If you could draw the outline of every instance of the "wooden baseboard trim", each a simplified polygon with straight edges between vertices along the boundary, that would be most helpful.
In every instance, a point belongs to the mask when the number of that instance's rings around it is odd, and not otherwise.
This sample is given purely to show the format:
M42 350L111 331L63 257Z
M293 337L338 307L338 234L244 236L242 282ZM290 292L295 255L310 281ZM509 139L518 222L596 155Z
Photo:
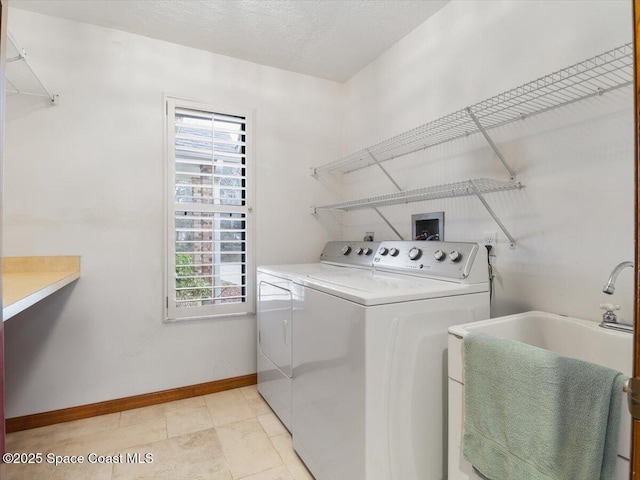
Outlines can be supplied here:
M246 386L255 385L257 381L257 373L243 376L199 384L151 393L111 400L85 405L18 417L6 419L6 432L9 433L60 423L123 411L183 399L204 395Z

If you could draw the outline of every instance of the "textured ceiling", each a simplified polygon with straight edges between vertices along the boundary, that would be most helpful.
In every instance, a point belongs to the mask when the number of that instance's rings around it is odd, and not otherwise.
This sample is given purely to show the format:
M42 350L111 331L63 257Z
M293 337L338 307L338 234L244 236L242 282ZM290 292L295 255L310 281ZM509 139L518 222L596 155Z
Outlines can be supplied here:
M49 15L121 30L313 76L344 82L444 6L450 0L10 0L10 6Z

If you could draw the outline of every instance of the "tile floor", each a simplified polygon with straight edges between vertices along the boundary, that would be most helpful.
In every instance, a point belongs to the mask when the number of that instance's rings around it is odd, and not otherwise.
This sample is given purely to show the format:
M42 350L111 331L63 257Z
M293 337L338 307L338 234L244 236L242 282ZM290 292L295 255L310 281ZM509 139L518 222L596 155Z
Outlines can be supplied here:
M7 435L7 452L42 452L42 464L0 465L0 479L5 480L137 480L150 479L157 480L314 480L293 450L290 435L258 393L255 385L237 389L173 402L14 433ZM54 465L55 456L84 456L84 463ZM146 454L152 454L152 462L144 463ZM100 463L121 458L123 463Z

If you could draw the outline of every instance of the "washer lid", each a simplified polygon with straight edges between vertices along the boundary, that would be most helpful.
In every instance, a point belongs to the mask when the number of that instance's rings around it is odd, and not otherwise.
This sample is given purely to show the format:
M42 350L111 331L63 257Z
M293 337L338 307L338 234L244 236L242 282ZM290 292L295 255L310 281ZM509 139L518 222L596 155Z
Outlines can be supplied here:
M260 273L272 275L288 280L295 281L300 277L305 277L310 274L326 272L331 272L344 270L350 268L345 266L339 266L330 264L318 263L311 263L309 264L301 264L273 265L261 266L257 268L257 272Z
M473 293L488 292L488 283L462 284L458 282L438 280L411 276L371 271L353 270L309 273L302 283L311 288L368 306L462 295Z

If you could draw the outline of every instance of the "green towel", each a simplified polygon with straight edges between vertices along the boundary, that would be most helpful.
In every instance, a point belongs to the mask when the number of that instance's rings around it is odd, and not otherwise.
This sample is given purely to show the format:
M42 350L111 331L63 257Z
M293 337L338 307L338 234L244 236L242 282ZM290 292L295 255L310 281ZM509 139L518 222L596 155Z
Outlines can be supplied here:
M469 334L464 338L465 394L465 411L463 445L464 456L481 474L492 480L613 480L615 475L622 392L626 377L621 373L602 366L561 356L552 352L515 341L503 339L483 334Z

